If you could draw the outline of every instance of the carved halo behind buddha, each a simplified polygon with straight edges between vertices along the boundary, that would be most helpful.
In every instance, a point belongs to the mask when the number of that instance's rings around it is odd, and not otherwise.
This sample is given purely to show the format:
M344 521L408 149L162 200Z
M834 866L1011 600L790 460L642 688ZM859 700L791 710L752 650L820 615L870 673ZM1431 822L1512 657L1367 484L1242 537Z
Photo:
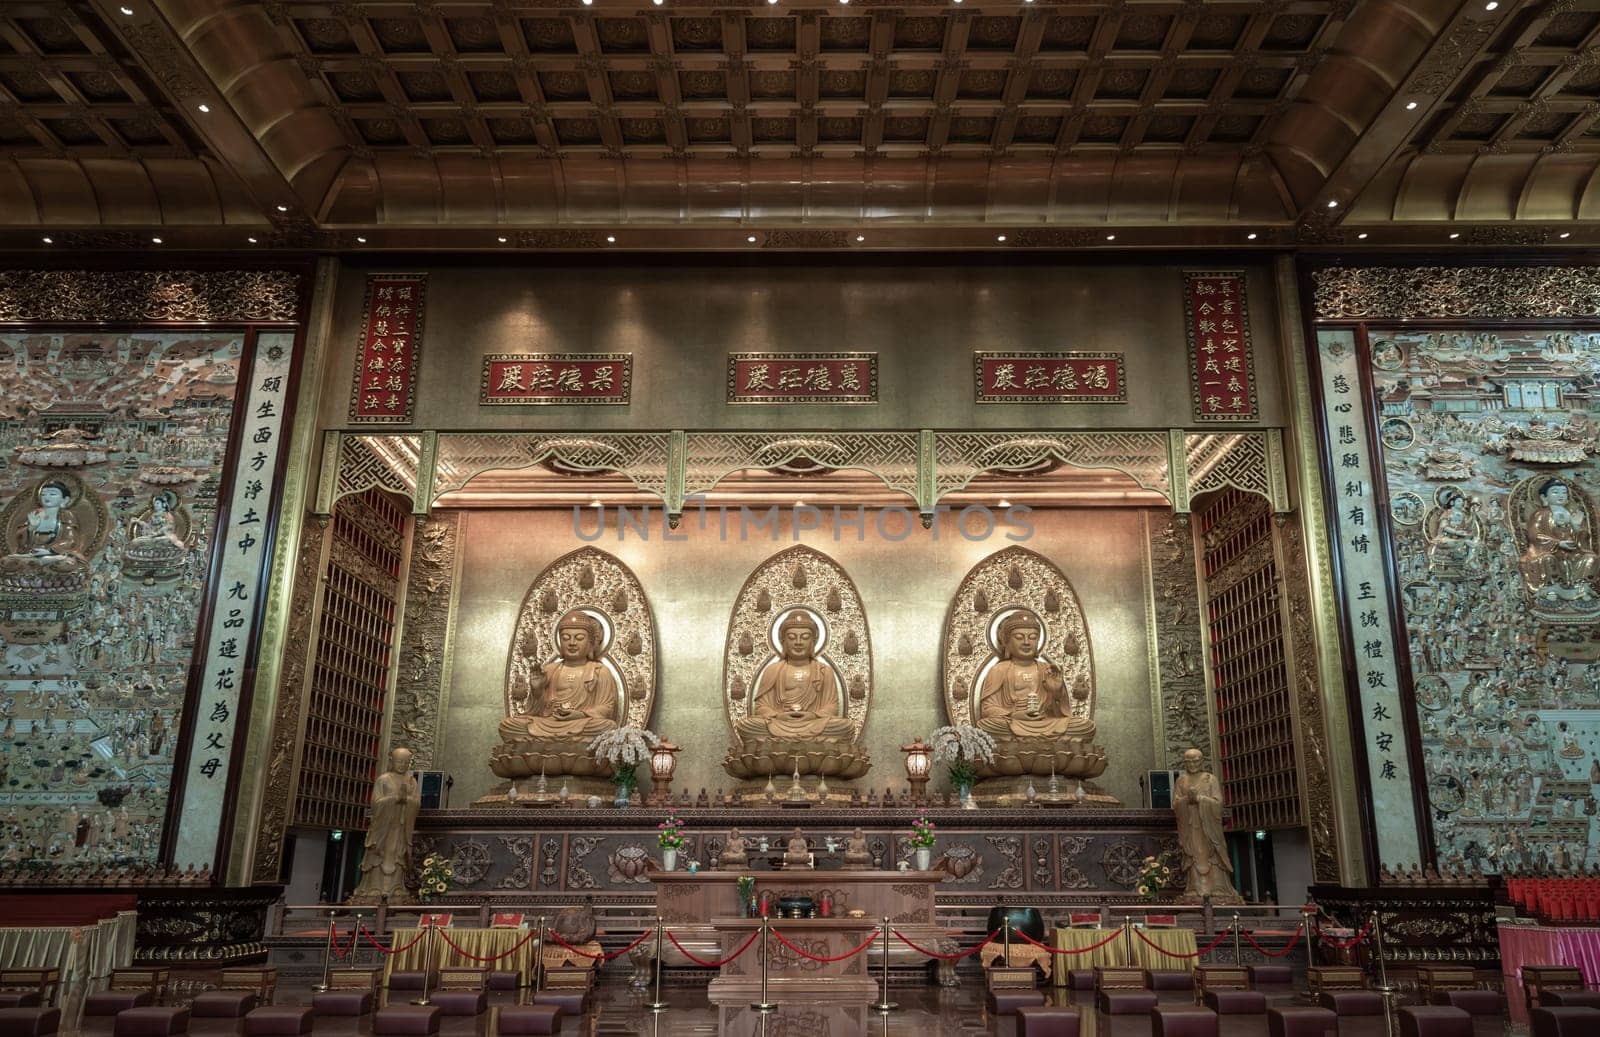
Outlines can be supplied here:
M656 679L656 632L650 608L636 576L616 558L594 548L583 548L554 561L535 581L524 600L513 637L507 676L507 714L498 726L499 741L490 752L490 769L505 782L477 801L477 805L505 804L513 782L519 787L515 799L534 802L554 798L552 783L567 786L569 794L583 796L607 792L611 767L596 761L589 745L596 735L626 725L647 727L653 705Z
M1049 560L1027 548L1009 547L979 562L962 581L950 605L945 624L942 661L947 714L952 725L971 724L987 732L997 742L994 761L976 761L978 781L973 793L980 801L1011 805L1024 802L1029 783L1044 791L1051 777L1071 784L1060 792L1076 792L1076 782L1083 781L1088 803L1111 804L1118 802L1090 781L1104 772L1108 764L1104 750L1094 743L1094 672L1087 627L1078 599L1065 575Z
M734 789L737 801L760 800L778 789L788 796L798 772L805 798L849 797L844 782L863 776L871 765L866 750L858 744L866 718L870 691L871 659L865 613L855 586L835 561L810 548L801 546L780 553L758 567L742 588L733 608L725 657L725 701L734 737L723 768L744 783Z

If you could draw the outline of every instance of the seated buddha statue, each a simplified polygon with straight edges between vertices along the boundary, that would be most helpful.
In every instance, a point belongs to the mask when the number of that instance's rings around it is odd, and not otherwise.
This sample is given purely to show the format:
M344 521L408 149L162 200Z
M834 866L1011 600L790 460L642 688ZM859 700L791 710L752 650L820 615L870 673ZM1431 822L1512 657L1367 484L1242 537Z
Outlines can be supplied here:
M46 479L35 491L36 507L30 510L8 532L11 552L0 558L0 589L18 592L62 593L79 591L87 583L88 563L83 555L71 487L60 479Z
M1595 593L1594 581L1600 576L1600 556L1591 550L1591 534L1582 504L1572 499L1572 487L1560 477L1546 480L1538 490L1539 505L1528 517L1525 530L1526 546L1521 561L1521 568L1527 588L1537 601L1544 603L1593 600Z
M513 700L526 709L504 718L498 725L500 744L491 751L491 771L512 781L538 775L607 778L610 774L609 765L596 761L587 746L596 735L617 728L620 702L617 682L605 661L601 623L584 610L570 610L559 619L556 632L557 658L534 667L527 677L525 694Z
M978 725L998 741L1027 738L1092 740L1096 730L1091 718L1073 717L1060 668L1037 659L1043 627L1030 612L1016 611L1001 622L996 638L999 661L986 673L980 689ZM1072 697L1081 701L1087 697L1086 689L1074 688Z
M871 764L867 751L854 745L859 734L855 723L844 715L839 680L832 664L815 654L822 630L813 615L806 609L793 609L779 621L776 640L777 655L758 672L749 712L733 718L736 744L730 749L723 768L741 780L792 774L849 780L864 775ZM808 795L813 783L807 782Z
M738 719L734 725L741 739L762 738L833 741L854 739L855 727L849 720L841 717L838 681L832 667L816 658L814 653L820 632L815 622L802 610L794 610L780 624L778 634L783 655L766 666L758 678L753 708L748 716Z

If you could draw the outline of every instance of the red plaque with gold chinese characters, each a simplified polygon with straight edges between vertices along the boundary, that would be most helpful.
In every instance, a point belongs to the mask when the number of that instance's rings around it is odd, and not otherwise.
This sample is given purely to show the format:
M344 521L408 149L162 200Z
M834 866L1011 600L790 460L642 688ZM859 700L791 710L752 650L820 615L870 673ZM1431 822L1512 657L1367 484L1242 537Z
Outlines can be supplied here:
M353 382L349 418L354 423L409 423L412 419L424 313L425 274L373 274L368 277L362 330Z
M1208 271L1184 273L1185 324L1189 350L1193 407L1196 421L1256 421L1259 417L1245 289L1246 281L1243 271Z
M727 366L726 401L731 404L782 403L791 404L859 404L876 403L878 398L877 353L729 353Z
M974 351L974 364L976 402L985 404L1002 403L1123 403L1127 401L1123 354L1108 352L996 352Z
M627 405L631 400L631 353L590 353L585 354L489 354L483 360L480 401L484 405L543 405L560 404L583 405Z

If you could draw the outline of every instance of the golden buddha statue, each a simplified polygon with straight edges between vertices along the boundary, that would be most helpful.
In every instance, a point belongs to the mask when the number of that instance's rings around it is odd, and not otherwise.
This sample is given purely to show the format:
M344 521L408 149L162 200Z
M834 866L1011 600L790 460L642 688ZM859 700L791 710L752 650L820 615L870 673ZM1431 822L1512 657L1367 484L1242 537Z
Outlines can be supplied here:
M596 735L617 728L621 699L616 678L606 662L602 624L589 611L573 609L563 614L557 623L555 642L558 658L534 666L527 676L524 693L512 700L524 710L506 717L497 725L500 742L490 753L491 771L510 782L477 802L487 804L506 800L509 783L538 776L604 779L610 777L610 766L595 759L588 745ZM581 795L599 793L605 786L599 781L579 783L574 790Z
M498 726L503 741L516 741L528 738L562 738L589 737L617 727L618 699L616 683L601 659L601 625L584 611L572 610L561 617L557 630L558 659L546 663L529 676L527 702L528 713L507 717Z
M799 775L807 797L826 795L825 781L854 779L866 773L871 763L867 752L855 744L859 734L856 724L845 714L839 679L832 663L816 654L823 629L810 609L796 608L783 615L776 628L775 654L754 679L754 691L748 713L731 717L736 740L723 764L732 776L752 782L789 774ZM765 794L760 785L736 788L735 799L747 799Z
M791 611L778 626L778 637L783 655L768 664L758 678L752 713L734 722L740 739L770 738L800 741L851 741L855 734L854 724L841 716L838 681L832 667L814 656L820 629L804 610Z
M985 674L980 690L978 726L997 739L1038 738L1092 740L1096 729L1091 718L1074 717L1059 667L1037 659L1043 627L1031 613L1021 609L1002 619L996 638L999 661ZM1087 698L1087 689L1073 688L1072 698L1081 701Z
M1540 505L1529 514L1525 526L1526 547L1521 558L1521 568L1527 588L1538 602L1547 603L1590 601L1595 597L1594 579L1600 574L1600 557L1591 548L1593 543L1583 503L1574 501L1571 484L1562 477L1545 480L1538 490Z

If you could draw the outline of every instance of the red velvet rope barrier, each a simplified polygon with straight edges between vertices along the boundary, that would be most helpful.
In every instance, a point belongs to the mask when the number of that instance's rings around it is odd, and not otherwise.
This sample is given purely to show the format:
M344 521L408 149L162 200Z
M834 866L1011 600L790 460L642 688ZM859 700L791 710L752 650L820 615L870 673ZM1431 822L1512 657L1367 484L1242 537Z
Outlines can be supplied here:
M687 950L670 931L666 933L668 939L689 961L698 966L708 968L718 968L732 962L743 954L753 944L760 933L759 929L751 933L750 937L735 951L729 957L716 961L707 961L700 959Z
M1060 948L1054 948L1033 939L1026 934L1018 930L1013 930L1014 934L1029 944L1048 951L1053 954L1064 955L1078 955L1102 948L1122 936L1122 931L1119 927L1111 933L1106 939L1090 946L1076 949Z
M413 940L402 947L394 948L386 948L377 942L372 933L362 924L360 931L374 948L385 955L395 955L410 949L423 940L428 935L429 929L422 929Z
M598 961L608 961L626 954L645 941L653 933L653 929L644 931L638 939L628 945L615 952L596 954L589 953L566 942L553 931L548 931L548 936L553 942L567 950L582 957Z
M1231 926L1221 932L1211 943L1193 953L1177 952L1163 948L1145 936L1142 930L1135 929L1134 931L1141 941L1151 948L1168 957L1189 959L1199 957L1216 948L1231 931Z
M798 947L776 930L772 930L772 934L785 946L795 953L809 960L822 963L833 963L845 960L869 949L878 938L877 933L869 937L866 942L855 948L838 956L826 957L815 956Z
M915 951L925 956L939 960L952 961L958 960L977 953L992 942L1001 931L997 929L986 936L984 940L969 950L953 954L943 954L927 950L914 943L897 930L892 930L893 935Z
M330 954L335 959L342 959L349 955L355 948L359 934L357 929L353 926L349 944L341 951L339 947L339 939L336 926L331 919L329 925L330 930L329 943Z
M440 934L445 943L465 958L477 962L494 962L510 956L519 950L535 937L536 933L531 930L516 944L499 954L488 956L478 956L462 948L449 938L446 931L441 929Z
M1303 925L1297 926L1291 938L1281 951L1274 952L1263 947L1254 939L1252 932L1241 930L1241 933L1254 949L1270 958L1281 958L1287 956L1295 946L1303 932Z
M1355 946L1367 938L1371 929L1370 921L1366 926L1362 927L1355 935L1348 940L1328 935L1318 929L1315 934L1320 941L1340 949L1347 949Z

